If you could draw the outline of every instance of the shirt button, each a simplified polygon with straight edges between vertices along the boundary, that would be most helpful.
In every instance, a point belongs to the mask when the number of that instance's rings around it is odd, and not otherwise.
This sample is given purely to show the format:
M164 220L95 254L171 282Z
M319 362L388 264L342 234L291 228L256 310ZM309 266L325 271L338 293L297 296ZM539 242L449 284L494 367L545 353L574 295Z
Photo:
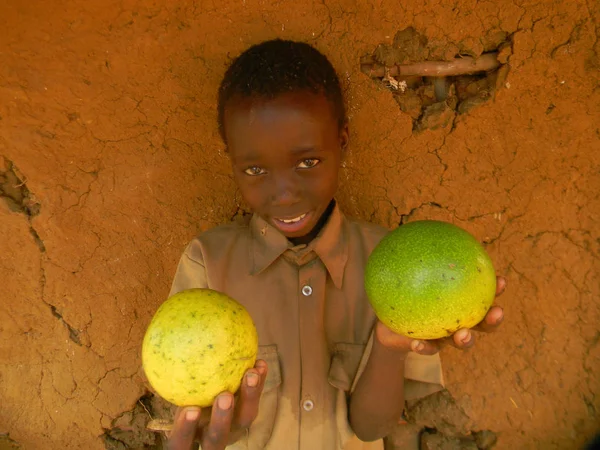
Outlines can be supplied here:
M308 412L309 411L310 411L314 408L314 404L312 400L308 399L303 402L303 409Z
M311 295L313 291L311 286L307 285L306 285L302 287L302 294L307 297Z

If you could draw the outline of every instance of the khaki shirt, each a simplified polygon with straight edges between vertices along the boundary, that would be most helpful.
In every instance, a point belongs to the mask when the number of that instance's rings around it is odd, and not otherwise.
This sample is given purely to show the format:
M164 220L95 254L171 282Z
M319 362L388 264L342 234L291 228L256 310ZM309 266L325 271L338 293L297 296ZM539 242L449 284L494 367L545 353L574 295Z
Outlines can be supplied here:
M259 341L259 357L268 363L268 374L259 408L259 414L245 438L228 448L239 450L343 450L383 449L383 442L363 443L354 436L348 421L348 398L368 359L371 343L371 334L376 318L367 300L363 281L365 265L372 250L388 231L376 225L345 218L336 206L324 229L309 245L293 246L280 232L256 215L246 224L233 223L217 227L201 234L189 244L180 260L170 295L189 288L209 288L226 293L246 307L257 326ZM443 382L439 356L423 356L412 353L407 358L405 372L405 396L407 400L427 395L441 389Z

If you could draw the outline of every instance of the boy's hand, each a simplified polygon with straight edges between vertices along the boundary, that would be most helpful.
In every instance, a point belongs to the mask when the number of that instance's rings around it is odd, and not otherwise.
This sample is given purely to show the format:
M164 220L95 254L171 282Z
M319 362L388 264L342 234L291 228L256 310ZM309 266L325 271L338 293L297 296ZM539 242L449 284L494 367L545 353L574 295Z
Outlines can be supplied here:
M233 394L226 392L221 393L216 399L212 408L201 409L194 406L178 408L175 417L173 429L168 438L168 450L192 450L194 442L200 442L202 450L223 450L228 445L239 439L256 418L260 399L267 373L267 363L262 360L257 360L254 368L249 370L245 373L243 382L239 392L239 398L235 401Z
M475 342L475 338L471 330L464 328L457 331L450 337L434 340L416 340L395 333L382 323L378 321L376 327L376 337L380 343L387 347L395 348L399 350L410 351L425 355L431 355L439 352L441 348L449 344L460 349L466 349L472 347ZM504 319L503 311L501 307L497 306L492 306L488 311L483 321L474 327L473 330L485 332L490 332L495 331ZM502 277L497 277L496 297L504 292L506 285L506 280Z

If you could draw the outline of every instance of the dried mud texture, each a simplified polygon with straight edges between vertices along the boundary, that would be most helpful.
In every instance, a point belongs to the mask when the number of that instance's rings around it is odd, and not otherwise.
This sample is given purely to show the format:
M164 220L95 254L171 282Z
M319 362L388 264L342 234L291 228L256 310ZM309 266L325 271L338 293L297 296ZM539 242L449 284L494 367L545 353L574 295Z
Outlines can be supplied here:
M21 448L18 443L11 439L9 435L0 434L0 450L16 450Z
M466 56L478 58L485 53L495 53L500 66L494 70L469 74L450 76L440 78L425 76L391 76L387 71L382 78L373 79L390 89L401 110L413 118L413 131L418 132L448 127L453 128L457 114L464 114L493 98L497 89L503 87L509 70L507 63L512 51L509 33L496 27L487 31L480 38L466 37L459 42L443 38L430 41L411 26L396 33L391 44L380 44L371 55L367 55L361 58L361 64L378 64L388 69L397 65L410 64L425 61L450 61Z
M431 395L420 400L409 406L407 413L407 421L421 426L425 428L434 429L447 436L459 437L469 435L472 430L473 424L471 420L460 405L459 406L446 389L438 393Z
M112 421L110 428L105 433L103 437L105 446L107 450L121 450L141 448L151 450L161 450L166 447L163 440L165 435L161 433L156 433L148 430L148 425L151 419L164 418L172 421L173 414L175 409L158 397L151 394L146 394L140 398L131 410L123 413Z
M473 430L474 422L465 411L469 406L457 403L450 393L446 389L425 398L409 402L406 412L407 428L419 432L419 445L422 450L458 450L462 449L483 450L489 450L496 447L497 435L492 430ZM405 440L404 430L400 428L388 438L387 446L392 449L410 448Z
M591 1L483 1L469 0L417 2L285 1L121 1L21 2L11 0L0 2L0 168L3 192L0 207L0 432L26 449L105 449L105 437L124 413L131 411L147 391L140 365L140 343L153 312L166 297L178 257L189 240L200 231L244 214L216 128L215 92L228 60L252 43L279 36L310 41L327 54L338 69L347 91L352 141L343 169L339 199L346 212L388 226L428 217L456 222L485 242L499 272L508 278L508 290L499 300L507 316L501 331L492 336L480 336L473 352L444 351L442 356L449 390L459 404L468 406L474 429L496 431L499 449L577 449L597 430L600 411L599 377L600 357L599 267L600 3ZM511 35L508 78L492 100L454 119L454 126L413 134L411 116L399 110L391 92L361 74L357 59L411 26L429 42L477 42L490 31Z

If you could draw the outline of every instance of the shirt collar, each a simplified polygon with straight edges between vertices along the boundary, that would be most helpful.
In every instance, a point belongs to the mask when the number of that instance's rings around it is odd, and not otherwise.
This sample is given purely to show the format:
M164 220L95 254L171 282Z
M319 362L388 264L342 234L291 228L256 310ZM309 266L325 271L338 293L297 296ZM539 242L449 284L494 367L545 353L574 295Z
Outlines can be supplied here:
M250 228L252 236L252 243L251 250L253 261L252 275L259 274L274 262L288 250L292 252L299 248L307 247L316 253L327 269L335 286L341 290L348 253L348 249L346 223L346 219L336 203L329 219L317 237L307 246L294 247L282 233L257 215L253 215L250 224Z

